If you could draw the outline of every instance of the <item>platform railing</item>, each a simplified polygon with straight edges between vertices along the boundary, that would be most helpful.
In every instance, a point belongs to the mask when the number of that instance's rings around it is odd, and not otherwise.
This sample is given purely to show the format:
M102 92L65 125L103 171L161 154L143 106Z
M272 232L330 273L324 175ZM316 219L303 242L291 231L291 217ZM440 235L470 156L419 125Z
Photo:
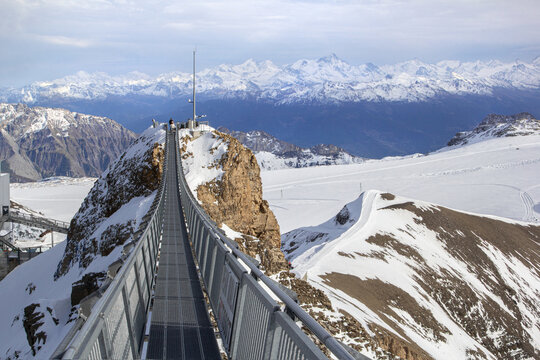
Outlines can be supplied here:
M199 264L199 270L207 291L209 300L221 334L224 347L231 359L323 359L327 358L311 339L294 322L299 321L306 327L339 359L354 359L331 334L306 312L272 280L253 264L252 260L238 249L234 240L227 238L202 208L192 193L186 181L181 161L179 131L175 141L179 188L182 205L193 249Z
M61 233L67 233L69 227L69 223L67 222L51 219L39 216L35 216L12 210L11 210L7 218L7 221L24 224L29 226L33 226L52 230Z

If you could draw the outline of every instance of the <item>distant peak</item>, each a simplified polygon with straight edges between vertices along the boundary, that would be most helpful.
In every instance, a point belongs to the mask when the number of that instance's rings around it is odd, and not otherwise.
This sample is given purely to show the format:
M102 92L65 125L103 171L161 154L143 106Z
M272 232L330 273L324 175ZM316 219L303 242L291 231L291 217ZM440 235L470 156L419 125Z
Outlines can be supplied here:
M535 120L535 117L531 114L527 112L522 112L517 114L509 115L490 114L482 121L481 125L491 124L510 123L519 121L524 120Z
M345 62L345 61L338 57L335 53L331 53L330 55L323 57L322 57L317 60L318 62L331 63Z
M523 136L536 134L540 134L540 121L536 120L532 114L526 112L523 112L512 115L508 115L490 114L484 118L482 122L474 129L468 132L458 132L450 141L447 145L450 146L459 145L463 145L497 137L519 136Z

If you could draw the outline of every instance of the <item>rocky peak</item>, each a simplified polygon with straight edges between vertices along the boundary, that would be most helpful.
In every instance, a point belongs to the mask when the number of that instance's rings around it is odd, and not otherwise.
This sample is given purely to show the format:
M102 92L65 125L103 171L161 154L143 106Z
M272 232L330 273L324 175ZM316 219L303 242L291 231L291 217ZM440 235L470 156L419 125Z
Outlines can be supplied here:
M242 143L246 147L255 152L263 151L270 152L277 155L281 155L285 153L293 151L294 152L303 150L299 146L280 140L273 136L261 130L254 130L247 132L245 132L230 130L224 127L220 127L217 131L230 135Z
M334 145L330 144L319 144L310 148L311 152L315 154L320 155L335 156L341 153L347 153L344 149Z
M280 231L276 218L270 209L267 201L262 199L262 184L260 176L260 170L255 157L251 151L245 147L236 139L230 135L216 131L211 134L207 132L204 137L215 137L213 141L226 144L227 150L211 166L219 168L222 173L221 177L199 184L196 189L196 196L209 216L220 226L225 225L235 231L244 235L235 239L243 252L255 258L260 259L263 269L269 274L276 273L286 268L286 262L280 250ZM198 141L186 136L184 136L185 147L183 153L187 156L201 156L187 150L191 141ZM199 141L206 141L203 137Z
M523 112L512 115L506 115L490 114L475 128L471 131L458 133L448 142L447 146L463 145L480 141L496 137L523 136L536 134L540 134L540 121L535 118L531 113Z
M481 122L479 126L488 126L488 125L492 126L498 124L514 123L525 120L533 121L537 121L533 115L526 112L522 112L517 114L511 115L506 115L490 114Z

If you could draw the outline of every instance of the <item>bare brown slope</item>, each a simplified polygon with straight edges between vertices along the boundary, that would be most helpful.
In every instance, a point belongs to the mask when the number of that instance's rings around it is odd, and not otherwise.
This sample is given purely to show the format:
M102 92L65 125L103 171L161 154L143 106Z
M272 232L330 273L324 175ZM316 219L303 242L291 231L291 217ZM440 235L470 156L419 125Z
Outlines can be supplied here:
M540 275L540 226L511 223L491 218L468 214L441 207L418 207L412 202L404 202L377 209L381 212L394 211L407 211L414 214L416 223L437 234L437 239L443 243L446 251L454 258L466 264L468 268L494 296L490 297L483 296L465 279L446 269L438 271L429 267L416 249L401 242L397 235L376 232L365 241L381 248L370 255L387 262L397 254L413 261L416 273L414 280L427 294L439 304L456 324L498 358L511 359L540 358L540 353L532 344L532 340L525 327L538 321L540 314L538 304L540 289L531 289L529 284L513 284L502 275L498 266L488 254L488 248L493 247L509 262L513 257L526 265L533 274ZM402 331L392 307L406 311L434 341L441 341L448 332L433 316L430 310L419 306L416 300L392 284L373 279L361 279L350 274L330 273L322 276L326 284L342 291L366 305L402 336L412 342ZM420 232L416 232L411 228L395 229L415 238L425 236ZM366 254L356 253L338 255L356 258L361 262ZM471 349L469 358L485 358L482 354ZM518 304L525 306L534 318L528 318ZM382 199L391 200L395 198L389 194L381 194ZM532 291L535 295L531 298L525 294ZM495 297L502 300L504 307L496 301Z

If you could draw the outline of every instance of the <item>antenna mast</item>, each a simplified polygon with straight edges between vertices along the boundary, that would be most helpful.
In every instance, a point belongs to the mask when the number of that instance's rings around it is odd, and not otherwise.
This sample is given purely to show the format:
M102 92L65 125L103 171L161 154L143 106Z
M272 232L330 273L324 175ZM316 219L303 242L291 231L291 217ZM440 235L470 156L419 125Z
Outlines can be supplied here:
M196 113L196 67L195 60L196 62L196 50L193 50L193 102L192 100L193 106L193 115L192 120L195 122L197 120Z

